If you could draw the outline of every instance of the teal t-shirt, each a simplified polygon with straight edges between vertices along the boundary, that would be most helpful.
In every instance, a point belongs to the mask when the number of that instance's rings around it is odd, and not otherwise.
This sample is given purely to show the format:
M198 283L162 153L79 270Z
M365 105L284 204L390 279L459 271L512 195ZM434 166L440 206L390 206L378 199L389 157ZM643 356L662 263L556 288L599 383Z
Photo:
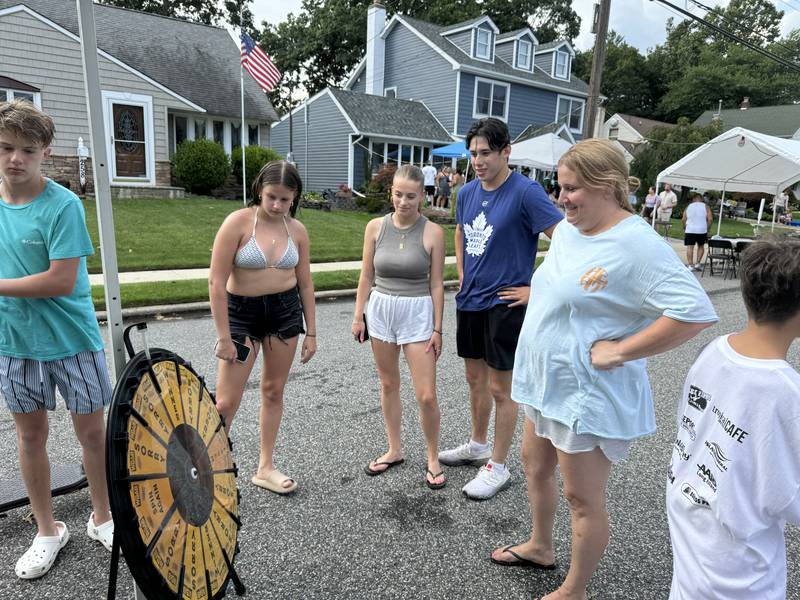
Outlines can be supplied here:
M72 356L86 350L97 351L104 348L93 306L85 257L95 253L86 227L83 207L77 195L48 179L44 191L32 201L22 205L11 205L0 199L0 279L15 279L47 271L51 260L81 257L73 292L67 296L47 298L25 298L0 296L0 355L41 360L54 360Z

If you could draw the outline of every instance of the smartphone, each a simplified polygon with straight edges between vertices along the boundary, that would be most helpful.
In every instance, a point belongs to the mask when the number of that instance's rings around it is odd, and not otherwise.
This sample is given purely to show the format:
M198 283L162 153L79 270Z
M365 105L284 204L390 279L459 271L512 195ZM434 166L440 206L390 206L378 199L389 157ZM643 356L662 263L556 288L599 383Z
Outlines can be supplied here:
M248 359L251 351L250 347L243 343L233 340L234 345L236 349L236 361L240 363L245 363Z
M363 312L362 316L364 324L364 331L363 338L364 342L369 340L369 336L367 324L366 314L364 313Z

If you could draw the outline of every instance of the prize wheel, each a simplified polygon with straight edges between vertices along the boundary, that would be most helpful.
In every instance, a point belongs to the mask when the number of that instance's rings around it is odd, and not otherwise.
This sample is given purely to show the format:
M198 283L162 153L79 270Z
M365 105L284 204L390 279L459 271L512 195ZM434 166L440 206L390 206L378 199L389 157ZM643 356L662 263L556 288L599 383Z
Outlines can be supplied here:
M237 470L232 458L230 443L214 401L203 380L180 356L167 350L155 348L134 354L117 382L108 419L107 448L109 497L115 524L115 535L131 572L144 597L150 600L215 600L224 596L228 581L232 579L239 593L244 591L233 568L239 528L239 497L236 482ZM129 354L133 354L127 328L125 339Z

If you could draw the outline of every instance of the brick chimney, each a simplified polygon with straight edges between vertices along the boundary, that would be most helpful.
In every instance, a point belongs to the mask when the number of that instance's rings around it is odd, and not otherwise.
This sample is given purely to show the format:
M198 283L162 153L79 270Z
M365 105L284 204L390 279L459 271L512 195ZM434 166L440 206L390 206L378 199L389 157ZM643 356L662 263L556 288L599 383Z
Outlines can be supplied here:
M751 107L751 105L749 97L744 97L744 98L740 105L740 110L746 110Z
M385 40L381 35L385 26L386 10L379 0L374 0L368 9L367 32L366 64L365 73L366 94L383 96L384 88Z

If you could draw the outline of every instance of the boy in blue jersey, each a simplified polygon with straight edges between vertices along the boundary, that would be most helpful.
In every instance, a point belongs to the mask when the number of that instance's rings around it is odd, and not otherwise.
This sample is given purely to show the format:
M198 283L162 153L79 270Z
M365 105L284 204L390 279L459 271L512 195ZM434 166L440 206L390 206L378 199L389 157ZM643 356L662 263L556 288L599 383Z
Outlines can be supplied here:
M75 430L83 451L83 463L89 486L93 511L87 524L87 534L110 550L113 530L105 479L105 439L103 409L111 400L111 390L100 333L92 304L85 257L94 253L80 200L72 192L41 175L41 163L48 157L55 130L52 119L29 103L21 100L0 104L0 316L0 393L14 417L18 440L20 467L39 531L32 544L17 562L15 572L20 578L31 579L45 575L70 537L65 523L54 520L50 487L50 467L46 449L48 434L48 410L55 410L57 388L70 411Z
M457 311L457 354L465 360L466 377L470 390L472 429L470 440L459 447L441 452L438 459L445 465L484 464L474 479L461 489L470 499L481 500L490 498L509 484L511 475L505 464L517 421L518 408L511 398L511 378L516 346L528 299L540 232L549 236L563 217L539 184L511 171L507 164L511 149L509 130L505 123L492 117L475 121L465 140L477 178L460 189L456 212L457 222L455 242L460 289L456 297ZM488 443L488 427L493 403L496 408L494 449Z

